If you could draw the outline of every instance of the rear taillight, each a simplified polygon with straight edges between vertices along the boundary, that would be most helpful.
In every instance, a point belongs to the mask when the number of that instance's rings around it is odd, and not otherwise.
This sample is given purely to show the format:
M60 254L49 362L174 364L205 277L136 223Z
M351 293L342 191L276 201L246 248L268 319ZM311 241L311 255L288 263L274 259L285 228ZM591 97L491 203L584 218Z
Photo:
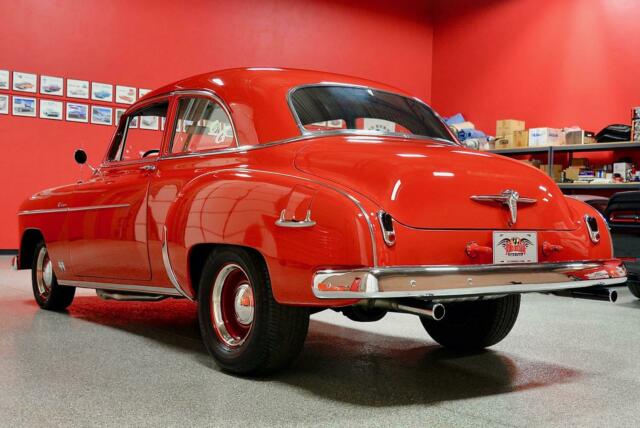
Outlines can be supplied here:
M395 243L396 237L394 228L393 219L391 215L381 210L378 213L378 218L382 231L384 241L387 246L393 246Z
M610 213L609 217L609 221L613 223L640 223L640 212L628 211L618 211Z

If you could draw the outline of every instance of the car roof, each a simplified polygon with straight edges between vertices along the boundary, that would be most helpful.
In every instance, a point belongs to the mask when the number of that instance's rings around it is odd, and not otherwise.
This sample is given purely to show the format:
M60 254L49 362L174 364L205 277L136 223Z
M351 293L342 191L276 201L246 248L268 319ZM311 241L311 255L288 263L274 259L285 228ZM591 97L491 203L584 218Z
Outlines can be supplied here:
M156 96L176 91L203 90L213 91L225 102L231 114L240 145L252 145L273 142L300 136L301 132L296 123L288 104L287 95L292 88L305 85L334 83L346 85L356 85L365 86L410 96L402 90L374 81L333 73L296 69L263 67L251 67L221 70L193 76L159 88L141 98L140 103Z

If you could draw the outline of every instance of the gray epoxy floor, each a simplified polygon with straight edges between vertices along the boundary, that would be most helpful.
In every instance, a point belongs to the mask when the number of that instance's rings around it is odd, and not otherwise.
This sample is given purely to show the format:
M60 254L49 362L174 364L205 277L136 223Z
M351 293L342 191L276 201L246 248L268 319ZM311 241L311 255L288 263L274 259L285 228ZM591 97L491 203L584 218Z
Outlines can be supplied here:
M393 314L376 323L358 324L328 310L313 316L307 341L299 360L286 372L264 380L241 379L218 371L200 342L194 306L188 302L130 303L100 301L91 291L80 291L67 314L40 311L31 298L28 272L8 270L9 258L0 258L0 426L370 426L640 426L640 303L625 290L616 304L534 295L525 295L519 319L511 334L491 350L473 355L455 355L440 348L426 335L416 317Z

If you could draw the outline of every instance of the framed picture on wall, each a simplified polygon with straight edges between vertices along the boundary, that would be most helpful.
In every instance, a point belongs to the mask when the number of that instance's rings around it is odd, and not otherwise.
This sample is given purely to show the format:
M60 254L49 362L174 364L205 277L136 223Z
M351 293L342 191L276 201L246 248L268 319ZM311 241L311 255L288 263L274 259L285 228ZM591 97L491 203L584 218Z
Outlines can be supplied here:
M19 72L13 72L13 90L18 91L35 93L37 85L37 75L35 74Z
M138 99L142 98L144 96L150 92L152 91L149 89L144 89L140 88L139 90L138 88Z
M75 98L88 99L89 97L89 81L71 79L67 79L67 87L66 89L67 97Z
M113 85L104 83L92 82L91 89L91 99L100 101L111 102L113 101Z
M8 114L9 98L9 96L7 95L0 95L0 114Z
M36 98L29 98L18 96L14 96L12 106L12 114L16 116L21 116L36 117Z
M132 118L129 123L128 128L138 128L138 122L139 116L136 116Z
M0 70L0 89L9 89L9 71L7 70Z
M154 130L158 130L158 124L159 124L157 116L141 116L140 121L140 129Z
M112 125L112 117L113 113L112 108L99 106L91 106L91 123L96 124L108 125Z
M116 110L115 108L115 120L114 122L115 126L118 126L120 122L120 120L122 116L126 110L117 108Z
M62 120L63 116L63 103L60 101L49 100L41 99L40 101L39 116L40 118L56 120Z
M88 123L88 105L84 104L72 103L68 102L66 105L66 119L67 121Z
M63 96L63 78L50 76L41 75L40 80L40 94L50 95Z
M116 85L116 103L133 104L136 100L136 89L133 87L124 86Z

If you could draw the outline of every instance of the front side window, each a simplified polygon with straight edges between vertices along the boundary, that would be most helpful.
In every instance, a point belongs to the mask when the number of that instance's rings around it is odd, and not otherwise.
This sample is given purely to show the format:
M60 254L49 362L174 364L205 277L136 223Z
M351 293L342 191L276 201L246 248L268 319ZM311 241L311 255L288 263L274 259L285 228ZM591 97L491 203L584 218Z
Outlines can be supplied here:
M174 133L171 146L171 153L185 153L207 151L224 149L236 146L232 124L225 111L220 104L208 98L196 97L179 98L177 115Z
M392 135L416 135L454 143L454 139L440 120L430 108L415 99L396 94L364 87L320 85L298 88L291 95L292 109L306 132L321 132L341 130L353 130Z
M128 115L125 122L121 125L109 154L109 161L129 161L147 158L157 157L161 146L164 127L168 109L168 101L163 101L143 108Z

